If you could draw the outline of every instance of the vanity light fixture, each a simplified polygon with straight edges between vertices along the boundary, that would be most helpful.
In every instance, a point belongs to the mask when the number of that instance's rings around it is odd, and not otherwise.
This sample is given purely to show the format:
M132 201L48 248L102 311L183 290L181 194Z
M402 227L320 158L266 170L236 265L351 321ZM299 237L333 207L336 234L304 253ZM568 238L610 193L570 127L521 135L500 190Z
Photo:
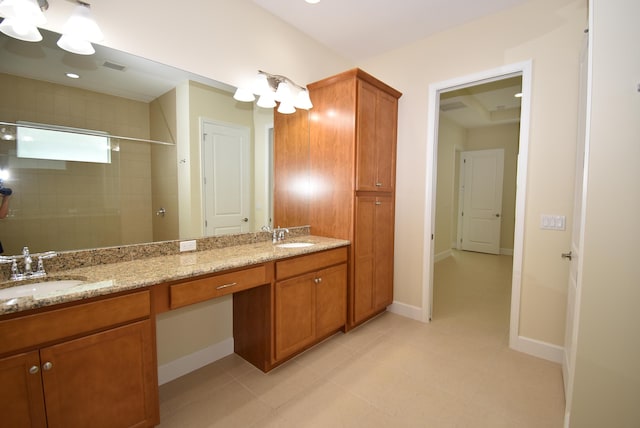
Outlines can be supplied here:
M99 27L92 16L89 4L81 1L77 1L78 5L63 27L63 33L57 43L58 46L66 51L82 55L90 55L96 52L91 43L95 43L101 41L104 37Z
M42 40L42 36L37 27L46 23L46 19L36 0L2 0L0 3L0 15L4 16L4 20L0 24L0 31L9 36L21 40L31 42L37 42Z
M290 79L285 76L279 75L274 75L263 71L259 71L252 88L238 88L234 95L234 99L245 102L253 102L255 98L254 94L258 96L257 106L265 108L274 108L279 102L278 112L285 114L290 114L295 112L296 108L301 109L308 110L313 107L306 87L298 85Z
M43 12L49 8L48 0L0 0L0 16L5 17L0 24L0 31L9 36L21 40L31 42L38 42L43 40L38 28L47 22ZM102 41L104 36L91 14L90 5L84 1L76 0L77 5L73 13L63 27L63 34L57 43L59 47L69 52L84 55L92 55L95 51L91 43Z

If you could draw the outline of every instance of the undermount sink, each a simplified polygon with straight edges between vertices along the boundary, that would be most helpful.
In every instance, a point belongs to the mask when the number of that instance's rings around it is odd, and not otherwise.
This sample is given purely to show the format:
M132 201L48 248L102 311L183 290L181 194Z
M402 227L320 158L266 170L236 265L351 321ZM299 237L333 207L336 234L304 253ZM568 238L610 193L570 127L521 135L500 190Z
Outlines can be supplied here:
M304 242L290 242L286 243L276 244L276 247L283 248L300 248L309 247L315 245L314 243Z
M20 285L16 285L6 288L0 289L0 299L10 299L28 296L38 297L52 293L61 291L84 283L84 280L72 279L47 279L45 278L38 282L28 282Z

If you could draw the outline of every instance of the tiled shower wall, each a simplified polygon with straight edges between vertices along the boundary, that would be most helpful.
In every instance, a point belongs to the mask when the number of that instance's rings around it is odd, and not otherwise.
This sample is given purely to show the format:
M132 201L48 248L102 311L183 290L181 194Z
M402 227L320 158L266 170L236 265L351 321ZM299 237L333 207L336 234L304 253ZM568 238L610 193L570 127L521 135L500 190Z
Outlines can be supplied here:
M118 140L112 140L112 160L110 164L98 164L81 162L45 161L26 161L15 157L15 141L0 141L0 168L9 169L11 175L4 185L13 189L8 217L0 221L0 239L4 248L4 254L17 254L25 244L34 252L99 247L152 241L151 170L151 144ZM117 135L149 139L149 107L146 103L45 82L31 80L0 73L0 122L26 121L104 131Z

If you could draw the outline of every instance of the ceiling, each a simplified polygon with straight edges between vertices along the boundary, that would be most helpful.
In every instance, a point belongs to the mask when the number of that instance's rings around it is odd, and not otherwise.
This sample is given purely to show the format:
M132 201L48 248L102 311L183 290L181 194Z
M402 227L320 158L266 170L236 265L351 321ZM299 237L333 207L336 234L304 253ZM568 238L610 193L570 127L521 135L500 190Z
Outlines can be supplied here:
M411 43L436 33L526 2L527 0L323 0L316 4L309 4L302 0L253 0L253 2L337 53L353 61L359 61Z

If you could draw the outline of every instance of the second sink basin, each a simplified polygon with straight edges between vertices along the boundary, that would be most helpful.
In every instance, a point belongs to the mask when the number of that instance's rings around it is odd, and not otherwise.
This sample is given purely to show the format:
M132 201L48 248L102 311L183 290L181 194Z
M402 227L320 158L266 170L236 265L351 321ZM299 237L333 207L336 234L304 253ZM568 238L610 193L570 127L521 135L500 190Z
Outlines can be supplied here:
M300 248L309 247L315 245L314 243L304 242L288 242L286 243L276 244L276 247L283 248Z
M74 279L54 279L50 280L44 279L39 282L32 282L19 285L11 286L7 288L0 289L0 299L10 299L28 296L32 296L36 297L59 291L82 284L85 281Z

